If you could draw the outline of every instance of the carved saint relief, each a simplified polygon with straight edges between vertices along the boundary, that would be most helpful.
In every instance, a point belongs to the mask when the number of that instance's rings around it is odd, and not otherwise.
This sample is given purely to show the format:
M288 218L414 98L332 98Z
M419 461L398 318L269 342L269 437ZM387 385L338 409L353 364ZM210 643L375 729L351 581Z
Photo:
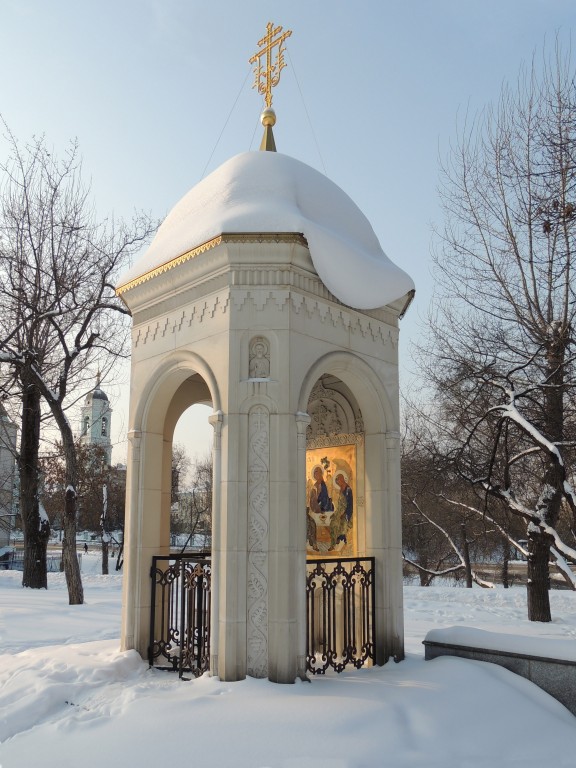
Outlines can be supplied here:
M249 357L249 374L250 378L268 378L270 375L270 347L267 339L263 337L255 337L250 344Z

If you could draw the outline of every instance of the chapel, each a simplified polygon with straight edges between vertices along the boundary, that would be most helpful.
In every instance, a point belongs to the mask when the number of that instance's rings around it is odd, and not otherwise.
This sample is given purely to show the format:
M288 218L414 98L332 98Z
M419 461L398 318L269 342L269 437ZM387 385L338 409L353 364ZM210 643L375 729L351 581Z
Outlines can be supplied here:
M398 353L399 323L415 292L411 277L386 256L369 221L344 191L316 169L277 151L273 133L276 117L268 101L270 83L264 76L266 103L262 116L264 131L260 150L238 153L193 187L171 210L145 253L122 278L116 290L133 315L122 639L123 649L136 649L153 663L157 655L182 666L186 643L207 643L198 653L197 673L207 670L228 682L251 676L287 683L348 664L381 663L403 657L403 634ZM204 616L201 630L185 628L165 634L170 611L164 608L166 584L181 574L158 570L159 557L175 568L170 546L170 479L173 429L184 410L197 402L211 406L213 474L212 541L208 569L200 572L209 603L196 602ZM270 25L260 44L262 53L280 28Z

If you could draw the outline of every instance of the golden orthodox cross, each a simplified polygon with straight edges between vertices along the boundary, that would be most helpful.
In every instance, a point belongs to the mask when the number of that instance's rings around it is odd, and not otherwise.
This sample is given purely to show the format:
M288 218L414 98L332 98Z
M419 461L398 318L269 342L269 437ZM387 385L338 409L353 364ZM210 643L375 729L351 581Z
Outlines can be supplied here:
M267 25L267 33L258 43L260 50L249 59L249 63L254 64L255 79L253 87L258 89L258 93L265 96L266 107L270 108L272 103L272 88L279 83L281 70L286 66L283 55L284 51L284 42L292 33L291 29L281 34L282 26L275 27L271 21ZM277 46L276 61L272 64L272 51ZM266 56L265 66L261 61L264 55Z

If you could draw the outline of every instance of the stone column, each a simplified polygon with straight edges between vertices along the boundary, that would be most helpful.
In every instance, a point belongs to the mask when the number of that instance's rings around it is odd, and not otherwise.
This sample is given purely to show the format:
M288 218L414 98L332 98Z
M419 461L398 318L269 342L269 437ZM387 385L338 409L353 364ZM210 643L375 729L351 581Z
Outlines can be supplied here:
M297 647L297 675L302 679L306 679L306 644L307 622L306 589L306 516L305 512L307 503L306 494L306 442L307 428L311 421L309 414L302 412L296 412L297 441L297 458L296 462L298 482L297 495L297 508L298 512L297 527L297 539L300 549L297 556L297 572L303 576L297 587L297 618L298 624Z
M375 556L375 619L376 625L374 634L375 642L375 664L382 665L387 661L388 653L386 638L389 619L388 588L389 573L387 523L390 510L386 485L387 466L386 439L383 433L367 433L365 439L366 517L366 556Z
M123 545L124 553L123 602L121 637L121 650L130 650L136 648L136 607L140 600L138 572L140 567L140 550L139 527L136 523L139 511L140 461L142 432L132 429L128 434L128 456L126 486L126 511L125 530L128 534L129 538L124 537Z
M404 657L403 583L402 540L401 497L400 455L400 434L396 432L387 432L386 437L386 481L387 489L386 532L387 546L386 551L387 565L387 576L385 584L386 592L386 601L389 608L389 620L390 624L388 634L390 645L386 652L400 662Z
M269 679L274 682L293 683L298 674L297 661L299 650L300 629L298 619L299 591L305 589L304 570L299 570L299 555L303 552L304 540L298 541L298 519L302 517L302 510L298 508L297 483L298 477L295 419L293 412L271 415L271 476L269 572Z
M221 436L223 417L222 411L217 411L208 418L214 430L213 441L213 471L212 494L212 524L211 577L211 605L210 670L212 675L218 675L218 642L219 636L218 627L219 605L219 583L220 551L213 544L219 540L220 535L221 479L221 463L222 459L221 444Z
M217 564L218 614L214 617L217 623L213 631L218 633L218 676L224 681L234 681L244 679L246 675L247 654L246 650L247 634L246 616L247 591L247 487L245 466L246 451L239 446L246 446L248 415L226 412L222 425L221 475L220 484L221 497L219 501L220 523L212 548Z

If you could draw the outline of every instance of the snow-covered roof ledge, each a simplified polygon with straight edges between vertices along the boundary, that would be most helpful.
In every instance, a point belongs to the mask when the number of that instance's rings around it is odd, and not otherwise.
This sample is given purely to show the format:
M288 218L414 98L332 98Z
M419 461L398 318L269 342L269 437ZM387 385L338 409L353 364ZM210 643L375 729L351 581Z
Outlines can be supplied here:
M424 643L429 643L480 650L499 652L506 654L529 656L535 658L560 660L576 663L576 649L573 639L562 639L546 637L545 633L541 636L527 635L505 631L492 632L471 627L459 626L431 629L426 635Z
M402 300L402 315L414 294L414 283L407 273L397 266L386 256L368 220L348 195L326 177L298 160L274 152L247 152L230 159L197 185L174 207L161 226L146 253L121 277L118 294L214 246L223 232L304 233L315 270L326 287L341 302L353 308L366 310L380 308Z

